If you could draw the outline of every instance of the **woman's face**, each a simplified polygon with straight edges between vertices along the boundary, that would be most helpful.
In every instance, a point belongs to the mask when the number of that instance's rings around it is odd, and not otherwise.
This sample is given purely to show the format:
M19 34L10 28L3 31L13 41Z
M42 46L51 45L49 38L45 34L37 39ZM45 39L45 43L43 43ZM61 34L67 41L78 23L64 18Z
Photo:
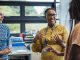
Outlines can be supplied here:
M55 24L56 20L56 13L53 9L49 9L51 10L48 10L46 14L46 18L48 23L48 25L53 26Z

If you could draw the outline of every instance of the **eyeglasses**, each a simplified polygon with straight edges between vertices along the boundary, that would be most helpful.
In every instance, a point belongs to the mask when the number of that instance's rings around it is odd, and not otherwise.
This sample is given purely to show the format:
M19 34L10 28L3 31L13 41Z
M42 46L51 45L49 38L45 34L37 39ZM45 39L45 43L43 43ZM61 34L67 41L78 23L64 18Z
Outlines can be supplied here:
M56 16L56 14L47 14L47 16Z

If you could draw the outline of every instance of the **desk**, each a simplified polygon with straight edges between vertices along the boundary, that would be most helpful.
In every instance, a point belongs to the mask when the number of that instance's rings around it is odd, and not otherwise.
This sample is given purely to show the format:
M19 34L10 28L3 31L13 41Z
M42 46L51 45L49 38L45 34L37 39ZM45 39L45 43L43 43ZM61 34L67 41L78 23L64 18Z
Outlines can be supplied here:
M9 60L12 59L13 60L31 60L31 55L32 51L27 49L28 48L22 47L13 47L11 51L12 52L8 54L9 58ZM27 58L28 58L29 59L27 59Z
M20 37L11 37L9 43L11 44L9 46L11 50L11 54L10 52L8 56L9 56L9 59L17 60L20 59L18 60L31 60L31 56L32 50L28 48L30 47L31 49L31 46L28 46L27 48L27 43L26 45L24 41L23 43L23 39ZM27 55L29 59L26 59ZM28 43L28 45L29 45L29 44ZM14 58L15 58L16 59L14 59ZM18 59L17 59L17 58L18 58Z

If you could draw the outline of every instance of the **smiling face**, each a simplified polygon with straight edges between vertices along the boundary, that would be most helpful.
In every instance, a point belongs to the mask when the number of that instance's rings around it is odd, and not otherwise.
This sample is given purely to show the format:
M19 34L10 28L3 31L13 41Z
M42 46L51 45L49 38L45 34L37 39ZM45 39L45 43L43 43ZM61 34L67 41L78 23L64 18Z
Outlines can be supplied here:
M51 9L50 9L46 12L45 16L46 14L47 23L48 21L48 26L52 27L52 25L53 27L56 22L56 14L55 10Z

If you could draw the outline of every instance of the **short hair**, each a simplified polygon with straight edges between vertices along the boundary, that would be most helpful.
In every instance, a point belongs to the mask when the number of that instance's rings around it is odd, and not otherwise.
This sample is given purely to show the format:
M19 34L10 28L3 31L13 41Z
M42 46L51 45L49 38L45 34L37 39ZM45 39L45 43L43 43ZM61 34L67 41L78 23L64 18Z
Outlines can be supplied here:
M44 13L46 19L46 13L49 11L47 10L52 10L56 11L55 8L47 8Z

